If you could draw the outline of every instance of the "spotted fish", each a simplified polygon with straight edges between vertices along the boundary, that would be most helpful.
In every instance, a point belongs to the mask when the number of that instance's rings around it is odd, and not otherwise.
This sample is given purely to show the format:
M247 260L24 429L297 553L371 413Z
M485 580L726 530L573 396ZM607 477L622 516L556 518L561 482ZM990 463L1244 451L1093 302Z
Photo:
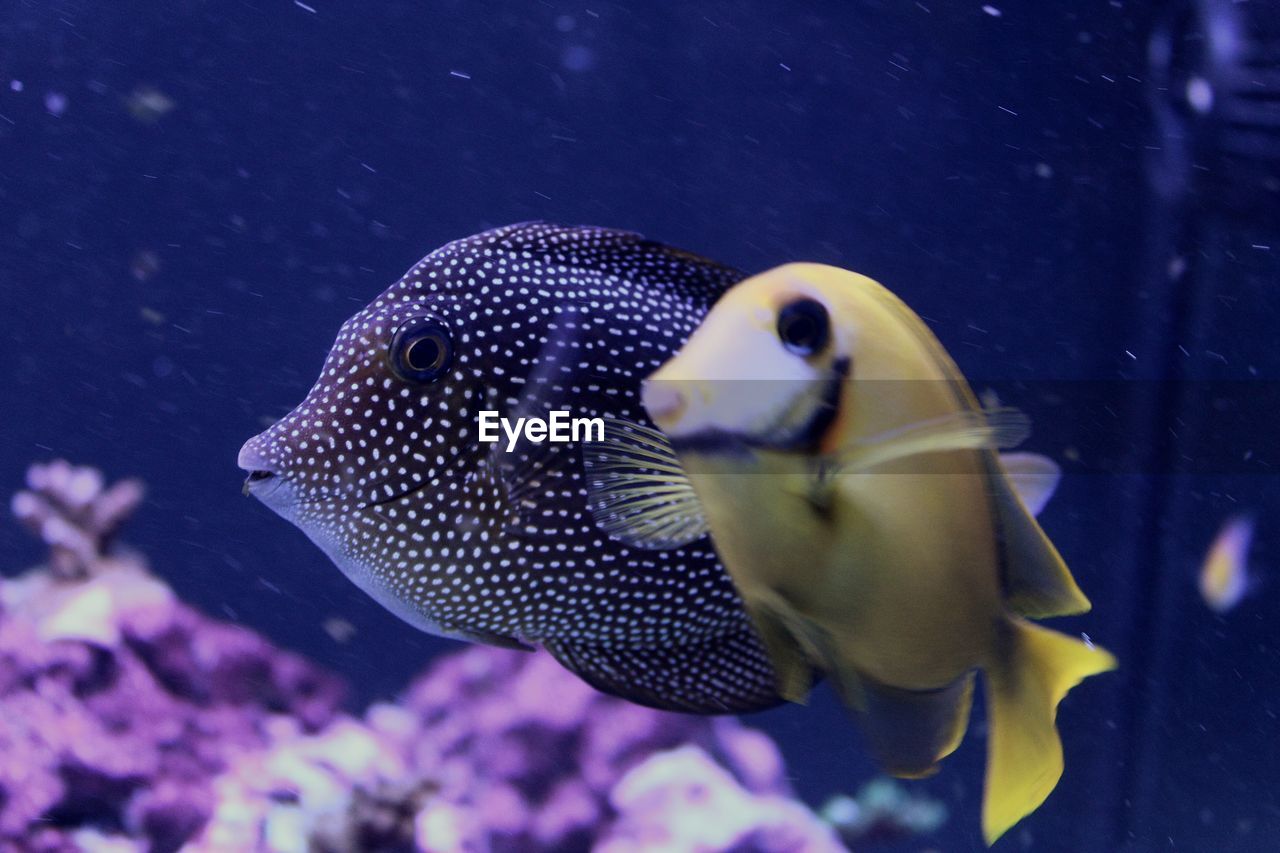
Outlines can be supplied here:
M514 450L478 441L478 411L489 410L509 418L560 410L578 417L613 417L648 422L639 402L640 381L675 353L721 293L743 274L630 232L532 223L503 227L447 244L419 261L401 279L343 325L312 390L296 409L242 447L238 465L249 472L245 490L303 530L357 586L407 622L436 635L514 647L543 647L599 690L655 707L702 713L740 712L778 704L774 672L708 539L667 551L636 550L598 529L589 510L580 445L521 442Z

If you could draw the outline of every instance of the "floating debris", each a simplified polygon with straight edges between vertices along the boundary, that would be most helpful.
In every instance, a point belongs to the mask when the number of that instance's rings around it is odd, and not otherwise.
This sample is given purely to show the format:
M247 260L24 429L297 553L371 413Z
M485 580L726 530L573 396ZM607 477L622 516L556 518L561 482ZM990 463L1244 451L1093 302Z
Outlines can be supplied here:
M138 282L146 282L156 275L161 270L161 261L156 252L146 249L135 252L130 261L130 273Z
M147 124L153 124L157 122L176 107L176 102L165 93L151 85L143 84L135 87L126 100L126 105L131 115L140 122Z
M44 104L48 113L56 117L62 116L65 112L68 106L68 99L64 94L57 92L50 92L45 95Z
M1216 613L1223 614L1236 607L1249 592L1252 585L1248 567L1248 557L1254 533L1254 522L1250 516L1240 515L1228 520L1219 531L1205 557L1199 575L1199 587L1201 595L1207 606Z
M356 627L350 622L340 617L335 616L327 619L322 623L323 630L337 643L344 644L350 641L357 632Z

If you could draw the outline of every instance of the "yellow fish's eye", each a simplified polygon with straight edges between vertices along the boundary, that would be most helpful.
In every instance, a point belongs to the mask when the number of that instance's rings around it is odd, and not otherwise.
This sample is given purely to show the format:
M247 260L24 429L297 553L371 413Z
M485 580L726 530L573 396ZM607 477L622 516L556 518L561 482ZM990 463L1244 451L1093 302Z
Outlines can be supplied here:
M453 352L451 335L443 323L435 318L416 318L405 323L396 332L391 342L390 357L392 368L402 379L420 383L431 382L442 376L451 363Z
M777 323L777 336L788 351L802 357L810 357L824 350L830 339L830 320L826 308L819 301L809 298L802 298L785 305L779 313Z

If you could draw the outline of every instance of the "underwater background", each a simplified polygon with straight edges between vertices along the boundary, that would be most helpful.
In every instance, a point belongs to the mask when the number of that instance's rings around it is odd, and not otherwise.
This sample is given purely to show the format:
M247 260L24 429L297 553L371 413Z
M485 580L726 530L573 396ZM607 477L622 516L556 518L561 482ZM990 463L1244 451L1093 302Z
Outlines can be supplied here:
M250 0L103 3L5 0L0 22L0 492L20 489L29 463L60 457L146 482L147 497L124 534L182 599L213 617L245 625L349 680L352 708L395 696L433 657L462 647L405 626L349 583L303 535L242 495L237 449L305 396L341 323L437 245L499 225L533 219L630 229L753 273L794 259L833 263L881 280L925 318L973 383L1028 411L1036 428L1028 447L1063 461L1067 477L1040 519L1095 605L1089 615L1052 624L1088 635L1117 654L1121 669L1077 687L1060 711L1067 771L1052 797L998 846L1047 851L1269 851L1280 845L1280 591L1275 582L1277 323L1280 319L1280 117L1275 3L685 2L373 2ZM745 718L778 741L796 794L813 806L878 774L831 691L819 689L807 707L789 706ZM930 835L873 849L978 850L983 744L972 736L933 778L907 785L946 804L950 819ZM1214 613L1197 590L1197 570L1221 525L1242 512L1256 521L1251 592L1225 613ZM0 569L11 573L42 560L40 544L9 522L0 524ZM1232 54L1213 53L1211 22L1233 29Z

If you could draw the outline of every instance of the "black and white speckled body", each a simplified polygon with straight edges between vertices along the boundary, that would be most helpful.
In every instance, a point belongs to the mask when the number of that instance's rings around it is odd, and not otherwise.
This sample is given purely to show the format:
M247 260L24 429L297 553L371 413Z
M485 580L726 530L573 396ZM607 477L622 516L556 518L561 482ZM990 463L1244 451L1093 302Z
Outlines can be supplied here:
M406 621L432 633L494 643L541 644L598 688L658 707L713 713L763 708L778 702L771 669L755 638L728 577L706 539L669 552L633 550L599 531L587 509L581 448L572 444L522 445L513 454L478 441L477 411L494 408L506 416L566 410L576 417L612 416L647 422L638 398L639 382L676 351L723 290L743 277L740 273L626 232L535 223L501 228L448 244L425 257L394 285L344 324L315 385L297 409L245 445L240 457L255 495L306 532L357 585ZM425 315L439 320L453 336L453 359L447 372L431 383L408 382L390 368L388 351L393 335L403 324Z

